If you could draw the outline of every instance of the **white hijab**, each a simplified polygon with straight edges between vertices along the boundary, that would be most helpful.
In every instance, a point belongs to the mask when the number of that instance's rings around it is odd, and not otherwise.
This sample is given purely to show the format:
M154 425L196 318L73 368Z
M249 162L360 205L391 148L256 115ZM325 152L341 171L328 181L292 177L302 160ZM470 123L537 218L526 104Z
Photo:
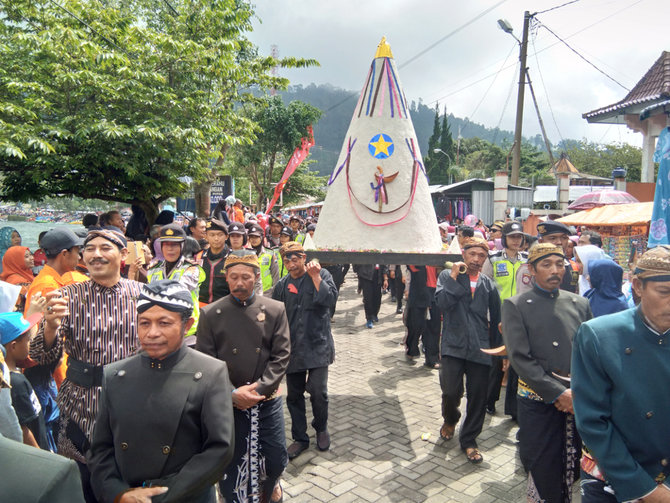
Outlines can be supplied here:
M609 258L603 250L594 245L582 245L580 246L575 246L574 251L583 265L583 271L579 279L579 294L582 295L591 288L589 280L588 269L589 262L599 259L604 259Z

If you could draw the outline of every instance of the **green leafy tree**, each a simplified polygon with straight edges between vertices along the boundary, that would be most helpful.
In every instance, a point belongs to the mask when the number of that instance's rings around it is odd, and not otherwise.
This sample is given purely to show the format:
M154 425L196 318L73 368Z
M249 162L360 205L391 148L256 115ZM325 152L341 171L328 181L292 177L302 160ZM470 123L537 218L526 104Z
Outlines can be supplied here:
M434 151L439 148L441 133L441 129L439 111L439 104L436 104L435 109L435 114L432 134L431 135L428 141L428 150L423 160L426 171L428 173L431 184L436 184L441 183L433 178L435 178L439 169L439 156L444 155L439 152Z
M281 177L285 167L295 148L300 146L302 138L308 136L308 127L316 123L321 114L320 110L303 102L294 101L285 106L279 95L271 98L266 98L246 107L243 112L246 118L258 126L253 142L235 147L231 152L230 171L237 179L243 178L249 180L256 195L257 208L263 208L266 199L271 197L274 187ZM284 204L298 202L308 196L317 196L322 194L319 188L325 186L325 179L308 171L308 165L302 165L290 178L284 190Z
M251 29L253 7L244 0L69 0L0 0L0 148L1 198L7 200L41 199L48 195L76 196L140 205L152 222L162 201L186 191L182 176L194 178L200 213L208 212L209 188L230 147L251 142L255 124L237 112L234 103L253 98L240 89L284 87L288 81L271 76L271 69L277 65L297 67L315 64L312 60L262 58L244 35Z
M574 166L581 172L603 177L610 178L614 168L619 167L627 168L627 181L639 182L641 178L641 165L642 153L640 148L623 143L599 144L583 140L572 144L566 149L566 153Z

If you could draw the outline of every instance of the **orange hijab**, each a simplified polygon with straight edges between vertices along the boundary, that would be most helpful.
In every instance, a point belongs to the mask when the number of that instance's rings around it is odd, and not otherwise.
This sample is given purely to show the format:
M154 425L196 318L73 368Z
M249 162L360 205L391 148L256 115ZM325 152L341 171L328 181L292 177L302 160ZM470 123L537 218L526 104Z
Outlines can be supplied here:
M2 258L3 271L0 275L0 279L12 284L31 283L35 279L31 269L26 268L25 263L25 253L28 248L23 246L11 246Z

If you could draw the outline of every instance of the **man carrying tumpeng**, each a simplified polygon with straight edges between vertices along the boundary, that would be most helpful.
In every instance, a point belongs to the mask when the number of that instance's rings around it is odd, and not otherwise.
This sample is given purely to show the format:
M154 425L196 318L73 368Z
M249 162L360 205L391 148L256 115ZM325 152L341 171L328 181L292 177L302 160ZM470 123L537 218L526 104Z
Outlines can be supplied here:
M148 270L148 284L167 279L178 281L188 289L192 296L194 305L193 312L194 322L187 335L195 335L200 312L198 303L200 286L205 280L205 273L197 264L187 259L182 255L186 235L182 227L177 224L169 224L161 228L160 235L160 246L165 260L158 262Z
M142 284L120 277L120 264L127 256L126 239L121 233L110 229L90 230L84 242L83 259L90 273L91 281L65 286L58 291L58 295L49 295L44 320L31 344L30 356L40 364L46 365L59 360L64 350L69 356L67 375L59 391L57 399L61 417L61 424L58 445L59 453L76 461L80 469L86 501L96 501L90 485L90 475L86 464L85 453L89 447L92 430L97 412L104 365L134 354L137 348L137 323L136 300L140 293Z
M184 338L192 323L193 297L185 286L173 280L161 280L144 286L137 302L137 332L142 351L138 354L105 367L100 405L87 457L94 492L101 503L173 502L216 503L214 484L221 478L233 454L233 419L230 384L226 364L185 346Z
M280 302L255 294L254 287L260 272L258 259L252 250L234 251L227 257L225 266L231 294L204 308L198 328L196 349L226 362L234 389L232 396L235 424L235 455L220 485L221 491L227 503L247 503L247 495L258 495L262 503L281 501L282 495L279 479L287 463L282 400L277 391L288 366L290 350L289 328L284 305Z
M481 273L481 268L488 257L488 244L483 238L467 237L462 240L463 262L459 262L441 272L438 278L435 296L437 305L443 314L443 325L441 339L441 353L440 384L442 392L442 414L444 422L440 430L440 436L447 441L452 438L461 415L459 407L463 394L463 376L466 381L467 403L466 415L459 436L461 447L470 462L474 464L481 463L483 459L476 441L484 423L487 391L491 362L491 357L480 350L500 346L500 335L498 329L500 318L500 298L494 281ZM465 272L460 271L465 266Z
M313 417L312 425L316 431L316 443L318 449L324 451L330 449L330 436L327 428L328 418L328 367L334 360L335 349L330 324L330 310L337 298L337 289L330 273L314 261L306 263L306 255L302 246L295 242L288 242L282 246L281 253L289 274L280 280L273 292L273 298L284 303L290 328L291 346L291 355L286 375L287 391L287 404L292 422L292 436L294 441L288 448L289 459L295 458L309 447L304 392L309 391L312 407Z
M669 502L670 494L667 478L670 473L670 390L667 385L670 380L670 247L666 245L647 250L638 260L632 285L641 300L638 307L591 320L581 326L575 338L572 361L572 388L577 428L590 452L596 460L602 476L599 480L587 476L590 482L605 486L605 482L611 486L618 501Z
M518 374L517 408L519 451L523 466L528 472L528 502L569 502L575 471L579 465L580 440L575 429L570 382L572 341L581 323L591 318L591 311L587 299L559 289L566 271L563 248L549 243L540 243L531 248L528 259L529 269L534 278L533 289L507 299L503 302L502 313L503 337L511 364Z

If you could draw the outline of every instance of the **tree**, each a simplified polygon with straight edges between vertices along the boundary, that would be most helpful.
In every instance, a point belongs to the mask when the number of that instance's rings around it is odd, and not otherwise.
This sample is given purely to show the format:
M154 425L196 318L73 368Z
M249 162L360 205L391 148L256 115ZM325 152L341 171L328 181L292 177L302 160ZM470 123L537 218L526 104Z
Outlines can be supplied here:
M186 191L182 176L192 177L206 193L229 147L250 142L255 125L236 111L235 102L255 99L241 89L285 87L288 81L271 76L271 69L277 65L298 67L316 64L313 60L262 58L244 34L251 29L252 6L244 0L61 0L0 0L0 124L0 171L4 176L0 197L6 200L40 199L50 195L78 196L140 205L152 222L162 201ZM199 197L201 215L204 197Z
M428 151L424 157L424 165L426 172L429 176L431 183L435 184L439 183L433 179L437 171L439 164L439 156L444 155L439 152L434 151L439 148L441 134L441 130L439 112L439 104L436 104L435 109L435 114L432 134L428 141Z
M240 145L232 149L230 163L231 174L238 178L247 178L255 190L257 208L261 208L266 198L271 196L274 184L281 178L285 165L297 146L301 146L301 138L308 136L308 126L315 124L321 114L319 109L299 101L293 101L286 106L279 96L266 98L246 107L243 112L246 118L259 126L254 141L248 144ZM306 165L300 167L290 178L284 192L284 203L296 202L307 195L320 195L319 188L325 185L325 179L309 173Z
M579 142L571 143L566 152L572 163L580 172L608 178L611 178L612 170L617 167L627 168L627 180L637 182L641 180L641 167L642 153L640 148L623 143L612 143L604 145L583 140Z

